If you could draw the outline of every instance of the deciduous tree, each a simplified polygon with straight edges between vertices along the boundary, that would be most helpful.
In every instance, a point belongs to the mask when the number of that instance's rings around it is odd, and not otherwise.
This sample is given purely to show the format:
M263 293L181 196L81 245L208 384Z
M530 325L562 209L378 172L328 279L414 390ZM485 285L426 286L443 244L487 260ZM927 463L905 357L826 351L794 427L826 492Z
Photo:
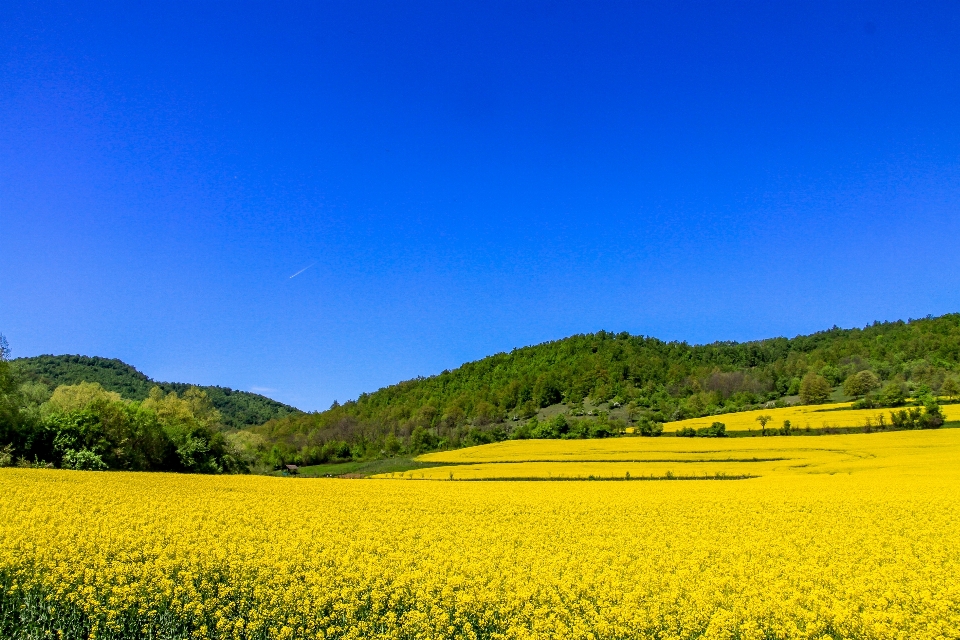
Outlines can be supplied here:
M799 393L802 401L807 404L820 404L826 402L829 398L831 391L830 383L823 377L817 374L810 372L805 375L801 382Z

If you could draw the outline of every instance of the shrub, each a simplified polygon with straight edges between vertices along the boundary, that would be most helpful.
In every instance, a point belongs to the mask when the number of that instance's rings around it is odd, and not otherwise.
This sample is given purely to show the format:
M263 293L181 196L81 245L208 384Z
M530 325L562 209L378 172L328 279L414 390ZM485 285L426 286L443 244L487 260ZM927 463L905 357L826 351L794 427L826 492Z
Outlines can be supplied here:
M916 422L919 418L920 414L920 409L905 409L897 411L891 411L891 423L895 429L912 429L916 427Z
M13 460L14 448L12 444L8 444L2 449L0 449L0 467L8 467L13 465Z
M926 401L924 408L924 413L920 421L920 428L925 429L936 429L943 425L945 419L939 405L931 398Z
M696 436L701 437L726 437L726 427L724 423L715 420L710 427L706 427L696 430Z
M641 436L650 437L654 437L662 435L663 431L663 423L661 422L654 421L647 417L645 417L640 419L637 425L637 431Z
M64 469L102 471L108 468L102 459L101 456L88 449L72 450L65 451L61 462Z
M605 422L594 422L589 425L588 437L593 438L605 438L613 436L614 434L615 427L609 423Z
M903 385L897 382L889 382L883 389L879 400L886 406L901 406L905 401L905 391Z
M536 418L531 418L528 422L518 425L513 431L511 435L513 439L523 440L533 438L533 432L538 425Z

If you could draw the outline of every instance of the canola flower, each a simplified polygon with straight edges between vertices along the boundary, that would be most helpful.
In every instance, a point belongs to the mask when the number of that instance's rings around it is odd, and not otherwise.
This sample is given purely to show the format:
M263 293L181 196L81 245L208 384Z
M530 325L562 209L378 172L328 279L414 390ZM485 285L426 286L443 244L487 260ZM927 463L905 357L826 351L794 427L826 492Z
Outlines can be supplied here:
M422 455L417 460L450 465L427 468L401 474L384 474L380 477L441 480L546 479L717 479L847 473L923 470L955 467L960 460L960 429L946 429L937 432L914 431L794 437L707 439L669 438L620 438L601 440L521 440Z
M676 438L686 449L663 450L668 438L547 443L553 446L591 446L581 457L598 459L597 445L643 442L651 454L702 456L711 464L737 447L752 445L751 455L771 457L758 444L788 453L802 439L826 448L819 465L815 449L793 452L815 466L774 469L758 478L727 482L431 482L384 480L299 479L0 469L0 630L4 637L186 638L659 639L960 639L960 430L949 430L796 438L692 441ZM515 454L570 459L574 449L535 451L536 442L518 443L532 449Z
M862 409L851 409L851 403L837 403L828 405L800 405L788 407L754 410L668 422L664 424L664 433L672 433L687 427L696 429L708 427L715 421L724 422L728 431L761 431L761 426L756 419L760 416L770 416L769 428L780 428L785 420L789 420L792 429L807 430L821 430L826 428L875 427L882 424L891 425L891 411L897 410L888 408ZM946 421L960 421L960 403L941 406Z

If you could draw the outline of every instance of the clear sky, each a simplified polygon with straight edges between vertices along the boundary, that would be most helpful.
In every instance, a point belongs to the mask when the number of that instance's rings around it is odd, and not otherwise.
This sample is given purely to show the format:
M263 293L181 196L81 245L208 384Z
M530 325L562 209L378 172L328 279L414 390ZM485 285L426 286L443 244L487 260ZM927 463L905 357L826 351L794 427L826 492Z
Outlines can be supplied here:
M416 375L429 375L496 352L599 329L694 342L753 339L960 310L960 3L790 3L368 2L339 3L131 3L0 3L0 328L17 356L68 352L121 358L155 378L255 390L310 411Z

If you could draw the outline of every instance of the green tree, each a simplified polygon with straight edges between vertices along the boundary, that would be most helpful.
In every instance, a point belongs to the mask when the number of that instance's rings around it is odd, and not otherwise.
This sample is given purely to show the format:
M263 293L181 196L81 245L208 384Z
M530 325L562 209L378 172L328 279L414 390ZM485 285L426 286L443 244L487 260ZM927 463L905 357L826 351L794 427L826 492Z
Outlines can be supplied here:
M831 388L829 382L823 377L810 371L803 378L801 382L799 392L801 400L806 404L820 404L825 402L830 398Z
M935 429L940 427L945 423L945 418L939 405L932 397L928 397L924 403L924 413L920 421L920 427L926 429Z
M636 428L639 435L646 437L656 437L662 435L663 431L663 423L651 420L648 416L643 416L638 420Z
M205 392L195 387L189 388L182 397L173 392L166 394L158 387L154 387L141 406L155 413L166 434L175 447L180 465L184 471L200 473L218 473L241 470L241 464L237 455L229 449L227 440L219 430L220 414L213 406Z
M701 437L726 437L726 425L720 421L715 421L708 427L701 428L696 430L696 436Z
M906 399L905 389L903 384L895 381L892 381L885 385L881 394L881 398L882 403L888 406L898 406L903 404Z
M20 381L17 372L8 360L10 351L6 338L0 333L0 446L10 444L17 439L21 401L19 394Z
M9 360L10 352L9 344L4 336L0 333L0 449L9 450L11 456L23 456L25 447L30 445L36 425L36 418L26 411L29 399L24 396L21 373L18 367Z
M872 372L868 370L864 370L848 377L843 384L844 393L849 396L859 397L867 394L880 386L880 379Z
M436 449L438 445L438 439L431 431L418 425L412 432L410 440L410 448L415 453L422 453Z
M941 395L950 399L954 399L960 396L960 384L958 384L957 380L951 377L949 377L944 380L940 390Z
M385 436L383 450L386 455L391 456L397 455L400 451L402 447L402 441L392 432Z
M821 369L820 374L832 385L836 385L840 383L843 378L843 374L839 368L828 364Z
M772 420L772 416L768 415L759 415L756 419L761 425L761 431L762 435L766 435L765 430L766 424Z

